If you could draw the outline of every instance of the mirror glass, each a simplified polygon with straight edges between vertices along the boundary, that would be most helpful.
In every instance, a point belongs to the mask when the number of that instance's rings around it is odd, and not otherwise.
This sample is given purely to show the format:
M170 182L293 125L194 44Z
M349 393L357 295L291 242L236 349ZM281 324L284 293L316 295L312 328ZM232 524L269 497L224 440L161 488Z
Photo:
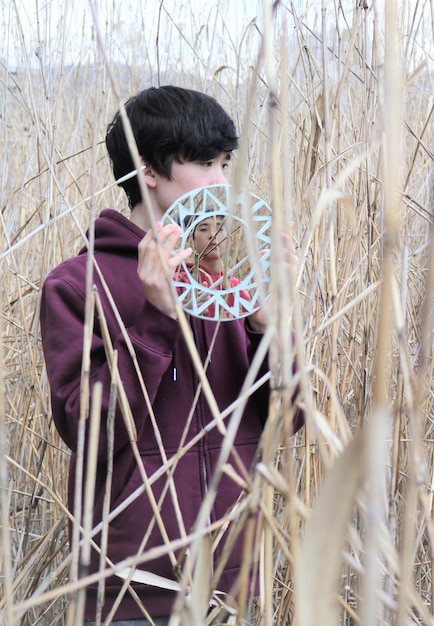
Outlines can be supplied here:
M200 318L217 321L224 321L247 316L262 306L268 294L270 254L271 209L262 199L250 193L238 193L229 185L217 185L196 189L178 199L166 212L162 220L163 225L174 222L182 227L180 248L192 247L194 253L174 272L174 284L185 312Z

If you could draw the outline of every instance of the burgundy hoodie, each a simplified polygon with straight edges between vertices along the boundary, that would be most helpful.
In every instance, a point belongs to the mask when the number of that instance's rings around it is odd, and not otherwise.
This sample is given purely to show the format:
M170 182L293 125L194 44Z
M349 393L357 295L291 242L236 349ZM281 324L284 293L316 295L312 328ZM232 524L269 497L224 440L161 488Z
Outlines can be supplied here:
M214 418L203 392L194 400L200 383L178 322L162 313L146 300L137 275L137 246L145 233L120 213L107 208L95 222L95 259L131 341L167 457L175 455L184 437L187 444ZM80 412L80 384L82 363L87 251L83 248L79 255L64 262L50 273L43 288L41 311L42 340L51 393L53 417L60 435L72 451L69 478L69 507L73 508L78 423ZM243 319L220 323L188 317L198 352L203 363L210 356L207 377L219 408L223 410L237 399L261 334L250 331ZM157 502L166 488L166 474L153 482L152 476L162 465L162 455L132 358L117 318L98 273L94 270L93 283L101 300L113 348L117 351L118 367L135 423L138 449ZM176 463L173 479L186 533L191 531L215 468L223 440L218 428L213 427ZM111 381L99 319L95 312L91 351L90 390L98 380L103 384L101 420L95 493L94 525L101 521L108 459L106 425ZM142 493L110 523L107 554L114 564L136 554L154 516L147 495ZM115 416L115 432L110 510L114 509L143 484L119 407ZM248 471L251 466L267 414L268 386L264 384L247 403L233 446ZM150 616L170 615L176 592L158 587L134 583L133 587ZM226 474L220 481L211 513L211 522L222 519L239 496L240 486ZM181 534L174 504L173 490L168 489L160 506L161 515L170 540L179 538ZM238 573L241 561L241 544L240 540L231 554L216 588L229 593ZM143 563L140 568L170 579L177 579L168 556ZM131 594L126 592L114 619L136 619L144 616ZM124 582L116 575L106 579L103 619L108 612ZM95 619L96 585L87 589L86 619ZM155 523L144 551L165 544ZM93 549L90 572L98 572L99 554ZM217 556L224 548L224 539L219 543Z

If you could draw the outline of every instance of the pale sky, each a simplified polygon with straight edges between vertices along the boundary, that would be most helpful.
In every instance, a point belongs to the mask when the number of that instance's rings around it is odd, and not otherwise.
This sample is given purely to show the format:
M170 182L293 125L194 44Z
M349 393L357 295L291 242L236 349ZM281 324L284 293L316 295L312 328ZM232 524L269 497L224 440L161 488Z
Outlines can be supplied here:
M22 62L25 51L31 64L36 60L36 54L48 55L51 60L61 55L67 65L82 60L84 56L96 53L94 21L89 0L1 0L0 5L0 27L5 36L0 43L0 56L9 62L10 67ZM111 53L122 57L122 51L135 37L147 40L150 48L154 47L157 30L160 0L98 0L93 2L100 30L105 38ZM160 36L163 40L170 17L184 32L187 38L189 31L193 36L204 24L213 25L218 12L235 38L249 20L261 14L261 0L217 0L211 3L200 0L166 0L162 3Z
M188 64L189 51L194 55L194 46L200 46L200 56L205 59L209 53L218 64L220 58L225 59L225 46L237 47L243 39L247 26L251 20L256 20L258 31L263 32L263 6L271 7L274 0L12 0L0 0L0 28L3 36L0 40L0 57L10 69L28 64L33 68L41 64L47 68L62 64L70 65L96 62L102 58L96 42L95 27L97 22L109 59L113 62L127 64L145 59L151 63L155 61L156 39L159 34L159 44L167 59L172 53L175 59L181 58L185 68ZM325 1L319 0L282 0L279 6L280 15L284 15L287 20L289 37L295 20L301 18L308 27L320 32L322 7L326 7L327 27L331 33L336 27L337 6L345 7L345 17L338 27L345 29L351 26L358 0ZM419 18L413 19L417 4L410 0L397 0L403 23L404 45L407 31L415 35L415 27L419 28L417 35L421 46L428 55L432 55L432 30L428 3L424 3L425 8L417 9L418 13L424 12L423 33L419 27ZM372 19L378 20L387 5L384 0L368 0ZM95 7L95 18L92 14L91 6ZM246 55L250 51L244 48Z
M52 65L62 59L65 64L92 62L98 54L95 39L94 19L91 9L91 3L95 8L97 22L105 41L105 46L113 61L132 61L128 58L128 49L132 42L142 41L149 54L155 49L160 6L160 40L170 37L177 28L193 46L197 34L205 28L210 33L221 33L232 38L235 43L239 41L249 21L255 18L262 23L263 2L270 7L273 0L216 0L209 2L201 0L104 0L0 0L0 28L5 35L0 42L0 58L6 60L10 68L23 63L25 55L31 65L38 63L37 54ZM321 12L321 0L295 0L285 4L295 6L299 13L308 9L308 15L318 18ZM179 41L179 35L172 40Z

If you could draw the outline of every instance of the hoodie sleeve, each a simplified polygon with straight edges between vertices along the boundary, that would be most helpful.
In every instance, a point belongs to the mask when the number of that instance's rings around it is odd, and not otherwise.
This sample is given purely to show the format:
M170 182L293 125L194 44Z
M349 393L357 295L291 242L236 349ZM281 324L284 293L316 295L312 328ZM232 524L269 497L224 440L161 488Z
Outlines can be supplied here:
M50 388L53 416L60 435L71 450L76 451L78 427L80 417L81 389L85 304L84 296L72 282L55 274L47 278L43 288L40 314L42 342ZM146 390L151 406L157 393L162 377L171 363L173 350L180 334L179 324L146 301L142 309L138 310L135 323L127 331L135 356L138 367L146 384ZM123 334L120 330L118 336L113 338L113 347L118 353L118 368L138 433L148 413L144 396L140 386L135 364ZM90 395L97 380L103 384L103 391L101 417L103 422L107 417L111 384L111 374L103 341L98 333L93 332L90 350ZM129 441L123 418L118 406L115 418L115 453ZM98 448L99 460L105 460L107 455L106 428L101 428Z
M255 393L255 403L264 425L268 416L270 396L270 385L268 380ZM246 321L245 328L249 340L248 355L251 362L262 338L263 334L252 330ZM294 435L304 424L304 413L298 406L294 415L292 425L292 431ZM258 379L269 371L268 358L268 354L262 363L258 375ZM300 391L298 386L293 395L292 400L293 404L297 402L299 391ZM296 364L294 361L293 372L295 374L297 370Z

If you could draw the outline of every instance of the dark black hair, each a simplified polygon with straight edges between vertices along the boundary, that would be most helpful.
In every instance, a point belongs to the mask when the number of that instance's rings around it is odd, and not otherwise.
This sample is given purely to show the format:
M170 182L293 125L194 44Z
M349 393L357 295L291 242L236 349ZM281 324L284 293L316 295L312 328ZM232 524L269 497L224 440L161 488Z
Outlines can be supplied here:
M173 86L163 86L158 88L152 87L142 91L128 100L125 106L140 156L155 169L158 174L170 179L173 162L207 161L216 157L222 152L230 152L238 147L238 138L234 123L218 102L213 98L200 92ZM120 113L118 111L107 128L106 143L115 178L119 179L135 169L127 142ZM142 200L137 176L119 184L127 194L131 209Z

